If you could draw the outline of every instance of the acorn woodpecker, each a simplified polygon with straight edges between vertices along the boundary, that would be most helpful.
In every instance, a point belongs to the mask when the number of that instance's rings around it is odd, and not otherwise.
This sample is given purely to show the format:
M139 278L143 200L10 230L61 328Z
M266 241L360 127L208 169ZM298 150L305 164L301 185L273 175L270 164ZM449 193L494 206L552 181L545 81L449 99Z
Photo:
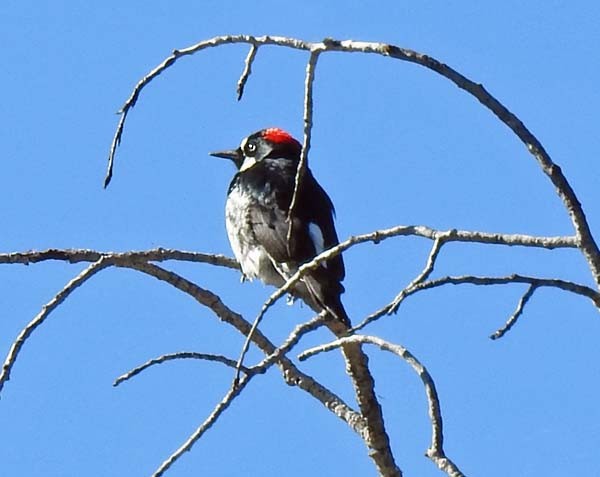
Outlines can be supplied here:
M258 278L268 284L280 287L304 264L323 251L339 244L334 224L334 207L329 197L307 167L301 179L291 217L289 211L296 183L295 179L302 149L301 144L288 133L278 128L269 128L258 131L245 138L237 149L210 153L215 157L231 159L238 170L229 187L226 205L226 229L232 249L241 266L244 277L248 279ZM350 323L340 297L344 290L342 283L345 273L342 255L323 262L315 269L306 274L291 290L291 295L301 299L316 312L327 311L329 318L336 319L347 327Z

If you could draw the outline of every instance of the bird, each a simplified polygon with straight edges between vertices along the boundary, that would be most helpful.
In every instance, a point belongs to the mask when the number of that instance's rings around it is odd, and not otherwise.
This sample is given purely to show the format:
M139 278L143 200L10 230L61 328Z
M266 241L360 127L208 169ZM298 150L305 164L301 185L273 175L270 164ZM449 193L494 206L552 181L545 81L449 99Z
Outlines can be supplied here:
M243 276L249 279L257 278L268 284L280 287L304 264L326 249L336 246L339 242L334 222L335 211L332 201L307 166L298 185L295 200L296 178L302 150L301 144L288 133L280 128L266 128L247 136L236 149L210 153L216 157L230 159L236 167L236 172L229 186L225 209L227 235L236 258L241 266ZM341 300L345 271L343 257L339 254L322 262L303 276L290 291L292 296L302 299L310 308L319 313L325 312L325 325L339 338L344 338L353 333L349 319ZM375 384L368 364L369 360L360 342L348 341L340 346L346 365L346 371L351 377L361 415L365 419L368 434L376 437L376 441L369 438L368 446L374 455L385 449L386 468L394 471L394 475L401 475L389 450L389 439L385 429L381 408L375 392Z
M257 278L265 283L280 288L304 264L325 250L336 246L339 242L334 222L335 210L331 199L314 177L310 169L306 167L298 186L293 207L290 211L296 185L296 176L303 146L290 134L281 128L269 127L248 135L236 149L212 152L211 156L231 160L237 169L229 186L225 208L226 228L231 247L241 267L243 279L251 280ZM289 291L293 298L299 298L317 313L325 312L326 321L336 321L336 328L349 329L350 321L341 299L345 269L342 255L339 254L322 262L314 269L305 274Z

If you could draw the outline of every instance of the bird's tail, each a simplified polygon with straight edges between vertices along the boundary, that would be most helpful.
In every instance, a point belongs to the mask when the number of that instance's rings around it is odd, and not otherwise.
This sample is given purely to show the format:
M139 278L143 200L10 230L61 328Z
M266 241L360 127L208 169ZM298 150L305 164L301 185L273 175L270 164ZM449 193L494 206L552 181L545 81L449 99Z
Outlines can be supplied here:
M332 319L344 325L345 330L351 326L350 320L341 300L341 294L344 290L343 286L339 283L327 283L314 277L309 274L303 278L309 296L305 297L301 297L314 311L319 312L326 310Z

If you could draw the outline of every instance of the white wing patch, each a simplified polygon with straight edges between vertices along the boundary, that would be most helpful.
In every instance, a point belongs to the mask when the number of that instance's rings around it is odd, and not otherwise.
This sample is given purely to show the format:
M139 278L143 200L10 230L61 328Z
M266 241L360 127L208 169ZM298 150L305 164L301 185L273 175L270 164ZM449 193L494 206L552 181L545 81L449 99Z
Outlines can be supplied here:
M323 234L321 228L315 223L310 222L308 226L308 232L314 246L317 255L325 250ZM321 264L324 268L328 268L326 262L321 262Z

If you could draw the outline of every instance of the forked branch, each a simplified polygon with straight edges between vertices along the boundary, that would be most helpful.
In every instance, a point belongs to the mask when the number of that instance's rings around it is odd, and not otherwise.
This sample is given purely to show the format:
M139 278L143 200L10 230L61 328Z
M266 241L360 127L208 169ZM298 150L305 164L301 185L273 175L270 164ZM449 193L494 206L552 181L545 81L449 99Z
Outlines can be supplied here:
M102 269L107 267L109 264L102 256L99 259L91 264L83 271L65 285L65 287L54 296L31 321L27 324L19 334L13 343L3 364L0 373L0 392L4 385L10 378L10 374L22 347L34 330L39 327L58 306L74 291Z
M329 52L355 52L375 54L413 63L429 69L449 80L481 102L521 140L555 188L570 217L575 232L573 237L548 237L501 234L455 230L441 231L422 226L401 226L352 237L309 261L264 303L256 319L255 327L272 305L309 271L353 246L368 242L378 243L391 237L415 236L433 240L432 247L422 270L391 302L369 316L352 331L362 328L382 316L396 312L404 300L415 293L450 284L497 285L520 283L528 286L508 321L490 337L495 339L504 335L518 320L533 294L542 287L552 287L587 297L600 309L600 252L591 232L584 213L575 193L561 171L538 140L519 119L481 85L472 81L450 67L429 56L389 44L327 39L322 42L306 42L297 39L271 36L227 35L210 39L174 52L138 82L119 112L120 117L110 148L105 186L111 182L116 152L122 138L127 117L147 85L183 57L211 47L238 43L251 45L237 87L238 100L242 97L260 47L269 45L307 51L308 55L305 81L303 145L289 214L293 211L310 150L313 121L313 87L320 55ZM287 356L303 335L322 325L322 316L295 328L283 345L277 347L242 317L228 308L217 295L151 262L178 260L204 263L231 268L240 268L235 261L225 256L162 249L121 253L50 249L44 251L0 254L0 264L27 264L53 260L91 263L88 267L68 283L19 334L10 349L0 373L0 391L7 380L23 345L36 328L77 288L99 271L109 266L129 268L151 275L187 294L211 310L219 319L235 328L263 351L265 358L255 367L238 367L244 373L189 439L164 462L154 475L160 476L212 426L253 377L274 365L279 367L287 383L303 389L346 423L366 441L380 474L385 477L398 476L402 474L395 465L388 441L362 344L370 343L395 354L410 364L424 383L432 426L432 443L426 454L449 476L462 476L461 472L444 453L441 410L434 383L424 366L407 349L376 337L359 335L340 338L334 342L304 353L303 357L341 347L347 356L355 383L361 413L356 412L331 391L311 377L301 372ZM512 274L505 277L453 276L431 279L440 250L449 242L461 242L547 248L576 248L581 251L590 269L596 289L570 281ZM117 384L154 365L175 359L192 358L217 361L231 367L236 363L223 356L189 352L164 355L146 363L117 379Z
M445 453L443 447L443 423L439 399L433 379L427 370L413 354L401 345L390 343L378 337L363 335L354 335L349 337L339 339L330 343L309 349L298 356L301 361L320 353L329 351L343 346L348 343L373 344L385 351L391 352L406 361L417 374L422 381L425 389L428 405L428 410L432 427L431 446L426 450L426 455L443 471L450 477L460 477L464 475Z
M174 50L172 54L137 83L128 99L120 110L121 117L110 148L108 166L105 182L105 187L109 184L112 177L115 154L121 139L128 112L136 103L143 88L177 61L181 57L190 55L208 48L228 44L244 43L252 45L251 57L247 58L248 72L242 75L244 85L250 71L249 67L259 47L269 45L302 50L310 53L307 69L307 82L314 81L317 56L327 52L354 52L375 54L413 63L429 69L444 77L474 97L494 114L520 139L539 164L542 171L550 180L554 186L570 217L574 227L577 246L582 252L589 266L597 288L600 289L600 251L595 241L578 198L560 169L553 161L538 139L534 136L518 117L486 90L482 85L471 80L449 66L427 55L393 45L382 43L327 39L322 42L307 42L293 38L269 36L256 37L249 35L224 35L200 42L180 50ZM310 142L312 123L307 118L312 118L312 84L305 87L305 107L304 111L305 125L304 145L307 150L302 153L306 156Z

